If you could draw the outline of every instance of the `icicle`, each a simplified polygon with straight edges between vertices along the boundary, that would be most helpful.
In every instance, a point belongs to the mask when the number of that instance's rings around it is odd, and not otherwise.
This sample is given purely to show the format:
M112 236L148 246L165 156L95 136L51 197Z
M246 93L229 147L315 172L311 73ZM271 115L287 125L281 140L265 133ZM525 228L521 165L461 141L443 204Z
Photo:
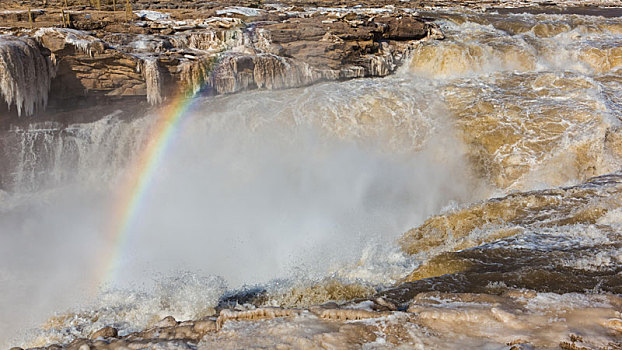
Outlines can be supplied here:
M51 81L55 75L55 67L50 58L42 54L38 44L34 39L0 35L0 93L9 107L15 104L18 115L31 115L38 109L42 109L46 107Z
M105 43L101 40L83 31L67 28L41 28L34 33L34 37L40 40L47 35L57 36L63 39L65 44L71 45L78 51L93 58L96 53L102 53L105 48Z
M159 65L157 59L153 58L149 58L142 61L143 65L142 72L146 82L147 92L147 98L148 102L152 105L160 104L163 100L162 95L162 76Z
M210 83L210 76L212 73L216 58L212 56L208 56L195 61L188 61L182 64L181 69L181 83L192 89L192 93L196 93L209 83Z

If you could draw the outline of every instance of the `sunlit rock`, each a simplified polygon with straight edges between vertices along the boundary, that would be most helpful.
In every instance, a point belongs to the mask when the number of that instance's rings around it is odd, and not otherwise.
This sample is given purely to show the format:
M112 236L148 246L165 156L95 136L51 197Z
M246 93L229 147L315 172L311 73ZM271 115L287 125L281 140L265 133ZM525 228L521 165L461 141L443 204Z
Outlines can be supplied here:
M57 55L62 56L67 53L64 49L68 47L69 51L74 50L93 57L94 55L104 53L106 46L105 42L93 36L86 32L78 30L66 28L40 28L34 35L43 45Z
M90 337L90 339L96 339L100 337L104 338L117 337L118 333L117 329L113 327L107 326L93 333Z
M156 323L155 327L172 327L177 325L178 323L175 319L175 318L171 316L168 316L164 318L157 323Z
M202 321L197 321L193 323L193 327L196 332L203 334L217 330L217 324L215 321L211 320L200 320Z
M58 76L52 84L54 93L50 97L62 106L72 99L93 96L98 98L144 96L149 104L158 105L177 93L193 94L205 89L220 95L252 89L280 89L304 86L321 81L388 75L396 70L410 51L409 43L427 38L440 38L438 26L405 12L399 21L391 16L377 17L364 13L340 16L331 23L324 23L327 16L320 13L318 18L294 13L285 14L276 21L243 22L240 18L216 17L175 19L166 13L148 10L134 12L147 20L129 28L115 23L92 31L73 28L39 28L32 36L43 46L53 53L52 59L60 63ZM8 89L9 82L17 87L20 83L15 70L7 66L2 92L9 106L15 104L19 113L32 114L36 105L42 108L47 104L45 90L54 76L50 66L36 70L48 75L36 78L42 84L27 101L23 95L32 95L21 87ZM248 18L267 16L266 10L240 7L232 7L215 11L222 15L232 14ZM80 12L79 17L85 24L77 27L86 29L96 24ZM7 39L3 47L9 47ZM10 47L16 47L14 39ZM31 45L29 51L38 48Z

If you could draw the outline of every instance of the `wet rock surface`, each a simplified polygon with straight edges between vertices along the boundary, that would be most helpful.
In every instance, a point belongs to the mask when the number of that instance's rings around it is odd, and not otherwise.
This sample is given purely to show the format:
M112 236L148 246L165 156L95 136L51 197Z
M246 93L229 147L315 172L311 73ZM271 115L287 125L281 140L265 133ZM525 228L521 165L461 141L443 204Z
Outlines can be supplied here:
M101 336L89 339L77 339L66 345L53 345L36 349L140 349L144 348L197 349L271 348L278 349L359 349L365 346L384 348L423 346L434 348L457 345L447 340L455 337L468 346L482 346L481 339L487 344L507 345L515 348L571 348L575 346L606 349L616 349L620 344L614 340L620 331L619 309L622 302L617 295L544 294L526 290L510 289L496 295L471 293L445 293L437 292L419 293L405 302L406 308L402 311L373 311L384 303L371 300L313 307L308 309L295 309L268 307L257 307L247 304L237 310L225 309L217 316L195 321L176 322L172 325L170 316L157 323L153 328L125 335L118 335L107 327L98 332ZM579 325L584 336L573 333ZM493 337L490 328L500 330Z
M415 255L426 248L417 232L428 229L440 220L443 224L434 229L458 234L457 228L450 228L454 216L467 216L459 221L464 224L462 237L445 238L451 252L438 254L414 271L401 283L373 294L362 291L330 296L331 301L303 306L293 298L267 294L264 290L256 289L223 298L220 306L201 319L180 321L171 316L153 322L151 327L137 332L121 333L111 324L94 332L87 338L78 338L67 344L49 345L32 349L140 349L144 348L205 349L273 348L278 349L359 349L365 346L384 348L423 346L433 348L479 347L494 344L518 349L559 348L618 349L622 322L620 291L619 234L612 228L619 205L621 173L614 173L593 178L580 185L564 188L517 193L430 218L426 223L404 235L404 249ZM556 230L577 230L576 241L557 242ZM316 289L336 288L335 282L326 281L317 285ZM538 233L528 232L533 225L552 228ZM486 219L486 215L503 218L504 223ZM511 237L504 240L508 226L512 227ZM480 230L476 236L468 237L472 230ZM469 220L485 220L469 226ZM472 216L468 213L478 212L483 205L486 209ZM579 250L585 259L576 259ZM599 257L589 258L591 250ZM266 306L275 302L282 307ZM546 212L548 219L540 217ZM528 203L524 207L516 203ZM607 250L611 255L607 261Z
M404 283L379 293L378 297L402 306L418 294L426 292L468 293L496 293L510 287L549 293L621 293L620 234L617 230L622 174L618 172L592 178L580 185L563 188L521 192L456 209L431 217L422 225L405 233L401 239L402 249L410 254L427 254L434 250L433 256L404 278Z

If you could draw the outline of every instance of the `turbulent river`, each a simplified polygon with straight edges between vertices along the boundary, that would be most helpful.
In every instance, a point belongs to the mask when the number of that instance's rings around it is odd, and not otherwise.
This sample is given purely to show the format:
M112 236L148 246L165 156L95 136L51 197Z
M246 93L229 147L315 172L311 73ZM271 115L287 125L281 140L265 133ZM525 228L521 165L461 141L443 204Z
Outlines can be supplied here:
M573 331L580 331L596 347L611 346L622 330L622 244L622 161L622 19L578 15L488 14L450 11L430 13L445 32L447 40L421 42L413 49L412 60L391 77L319 84L303 88L198 98L174 129L144 193L134 201L134 211L123 237L113 247L108 241L110 222L124 199L124 179L139 165L141 150L152 142L156 109L130 121L112 115L91 123L63 125L50 122L16 126L0 134L0 341L0 345L40 346L84 337L106 325L115 325L122 334L144 329L168 314L182 320L208 317L231 296L248 295L256 305L305 307L330 301L344 302L377 294L396 303L419 298L419 318L408 331L410 344L431 348L504 347L516 337L541 348L555 347ZM235 346L217 337L205 337L203 344L217 348L276 345L278 336L258 338L256 327L230 329ZM316 326L301 318L283 332L290 335ZM112 271L102 272L101 259L115 260ZM374 341L380 349L392 343Z

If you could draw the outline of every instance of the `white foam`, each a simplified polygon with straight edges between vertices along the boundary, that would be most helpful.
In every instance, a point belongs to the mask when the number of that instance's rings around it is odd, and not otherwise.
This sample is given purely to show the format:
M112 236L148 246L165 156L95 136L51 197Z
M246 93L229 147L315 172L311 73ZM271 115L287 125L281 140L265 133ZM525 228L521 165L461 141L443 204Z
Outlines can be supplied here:
M119 289L106 291L99 295L96 301L78 307L74 305L70 310L57 315L58 321L50 320L45 330L41 329L34 329L25 335L26 341L31 346L39 346L47 344L68 342L76 338L84 338L96 331L106 326L113 326L118 329L120 335L140 331L153 326L160 320L167 316L172 316L178 321L199 319L215 314L214 309L226 288L226 284L221 278L213 277L202 277L187 273L181 273L177 276L160 279L147 291L141 291L141 286L135 286L130 290Z
M202 276L221 276L235 289L245 284L266 283L277 277L296 281L315 280L333 274L342 281L391 283L404 275L413 262L395 249L394 239L451 200L465 199L467 188L452 177L463 171L461 146L444 124L442 109L427 97L434 89L420 90L417 83L397 78L331 83L284 91L262 91L198 100L175 131L177 138L171 145L131 226L130 239L121 252L120 269L114 285L127 288L144 283L148 289L154 275L172 276L181 271L192 271ZM10 196L0 229L16 233L3 238L2 247L22 247L30 241L18 243L15 236L28 236L35 240L49 240L31 259L28 266L48 274L44 284L30 269L21 268L28 281L26 289L52 296L60 293L70 298L43 299L30 310L39 321L53 310L65 310L85 297L79 293L94 277L75 272L93 264L93 249L101 249L113 208L110 189L117 189L127 165L150 139L154 118L145 117L124 122L112 116L92 123L72 125L66 128L36 127L32 130L14 129L11 135L20 141L16 154L21 165L16 177L16 194ZM47 249L63 252L74 249L81 254L61 254L52 266L47 260ZM1 311L2 317L18 318L26 309L26 305ZM39 187L45 185L54 187L48 201ZM38 154L41 158L29 159L35 149L49 150L49 155ZM146 322L136 318L134 326L121 324L122 329L135 329ZM3 298L9 304L18 305L19 294ZM11 323L20 329L34 321L30 319ZM15 257L19 249L0 257L5 262ZM17 205L18 197L31 191L29 197ZM129 312L116 319L138 317ZM22 220L25 212L37 220ZM83 325L91 316L74 321ZM196 307L187 306L190 314Z

